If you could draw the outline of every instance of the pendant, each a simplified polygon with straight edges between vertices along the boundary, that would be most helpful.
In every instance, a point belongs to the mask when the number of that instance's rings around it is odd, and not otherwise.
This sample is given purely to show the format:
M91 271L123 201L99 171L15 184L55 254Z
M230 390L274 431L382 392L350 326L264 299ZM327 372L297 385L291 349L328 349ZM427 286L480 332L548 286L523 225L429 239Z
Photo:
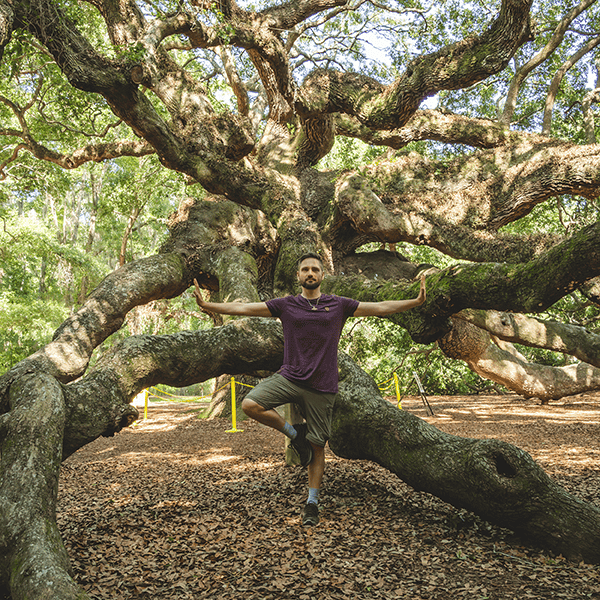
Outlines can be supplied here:
M315 306L313 306L311 310L313 311L317 311L317 307Z

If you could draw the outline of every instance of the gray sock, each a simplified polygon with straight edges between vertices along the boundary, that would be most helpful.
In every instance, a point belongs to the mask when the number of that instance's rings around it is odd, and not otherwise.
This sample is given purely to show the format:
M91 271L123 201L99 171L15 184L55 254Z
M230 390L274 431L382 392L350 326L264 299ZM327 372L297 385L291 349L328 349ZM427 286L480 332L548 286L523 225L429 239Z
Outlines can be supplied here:
M289 423L285 422L282 432L289 438L293 440L297 437L297 432L295 428Z

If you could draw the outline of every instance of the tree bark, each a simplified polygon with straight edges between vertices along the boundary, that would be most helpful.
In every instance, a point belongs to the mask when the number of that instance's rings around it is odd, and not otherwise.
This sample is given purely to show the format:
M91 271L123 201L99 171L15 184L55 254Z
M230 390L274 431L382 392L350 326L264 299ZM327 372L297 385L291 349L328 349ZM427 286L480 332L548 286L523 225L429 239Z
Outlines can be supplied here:
M1 562L0 575L2 587L10 590L12 600L82 600L88 597L71 578L69 560L56 524L56 506L59 473L62 456L63 434L66 417L66 406L62 389L55 379L45 374L30 374L23 377L12 385L10 393L10 411L2 416L2 447L0 498L0 536Z
M476 326L486 330L492 335L500 339L510 342L516 342L532 347L542 348L572 356L584 362L594 366L600 368L600 336L582 327L556 321L545 321L521 314L510 312L465 310L457 314L457 318L463 319Z
M594 390L600 389L600 369L585 363L580 363L557 367L531 363L510 344L495 338L487 331L458 318L453 318L453 329L438 341L439 347L447 357L465 361L472 370L484 378L498 383L527 398L540 398L543 402Z
M444 433L417 417L383 400L375 383L346 358L341 358L340 392L334 408L333 434L329 444L334 453L344 458L373 460L396 474L415 489L430 493L459 508L465 508L492 522L515 531L528 543L536 544L572 559L595 563L600 561L600 509L572 496L550 479L529 454L518 448L502 441L461 438Z
M154 150L164 166L184 174L217 198L184 204L171 220L172 236L160 255L133 262L108 276L46 346L0 378L1 443L0 542L4 582L15 598L84 598L70 579L68 562L54 523L58 462L98 436L111 436L130 424L137 413L128 403L141 389L160 383L184 387L220 375L276 370L281 363L283 341L280 326L271 319L239 320L211 331L183 332L169 336L132 336L102 356L86 374L94 349L120 327L130 309L153 300L181 295L196 277L202 286L224 299L258 300L295 291L296 258L304 251L319 249L331 274L322 289L367 301L415 297L418 283L370 281L342 274L343 259L366 241L423 243L476 265L460 264L428 276L428 302L420 308L390 318L420 342L434 342L452 330L452 316L467 308L539 312L600 274L600 224L593 224L567 239L554 235L521 236L498 233L499 228L531 212L538 203L565 193L596 200L600 188L599 149L511 131L501 125L433 112L415 114L422 100L438 91L464 88L501 71L530 36L530 0L502 0L500 14L485 31L413 60L389 86L362 74L316 69L297 85L282 32L294 40L303 19L347 4L344 0L286 3L260 11L243 10L226 0L216 8L206 2L151 19L132 1L99 0L93 4L105 22L115 53L97 49L72 22L60 3L43 0L15 0L9 8L0 5L0 51L18 26L41 44L74 88L103 96L115 115L143 141L88 147L76 153L58 154L29 137L26 148L40 158L70 168L85 160L102 160L120 153L141 156ZM516 531L544 547L574 558L600 563L598 509L572 497L551 482L525 452L502 442L470 440L449 436L384 401L370 378L342 357L341 392L335 408L332 447L340 456L371 459L387 467L411 485ZM248 52L269 105L269 121L261 143L254 136L261 128L249 121L246 88L229 64L241 114L214 110L202 82L170 56L168 37L185 36L190 47L207 49L230 44ZM416 139L455 141L485 150L446 163L403 153L356 173L318 173L308 168L331 149L338 127L357 137L396 148ZM594 1L583 0L559 25L547 49L554 48L573 18ZM473 350L454 344L453 349L464 359ZM12 159L26 146L17 143ZM510 94L506 115L513 114Z

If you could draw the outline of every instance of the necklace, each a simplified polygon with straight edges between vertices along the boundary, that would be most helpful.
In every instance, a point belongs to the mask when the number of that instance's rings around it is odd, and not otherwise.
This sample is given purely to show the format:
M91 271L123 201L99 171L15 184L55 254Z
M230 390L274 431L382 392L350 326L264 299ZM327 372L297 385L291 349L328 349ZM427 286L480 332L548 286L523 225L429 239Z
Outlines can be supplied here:
M317 303L313 305L309 299L305 296L303 296L307 301L311 307L312 312L313 311L317 311L318 310L317 306L318 308L319 301L321 296L318 297L316 302Z

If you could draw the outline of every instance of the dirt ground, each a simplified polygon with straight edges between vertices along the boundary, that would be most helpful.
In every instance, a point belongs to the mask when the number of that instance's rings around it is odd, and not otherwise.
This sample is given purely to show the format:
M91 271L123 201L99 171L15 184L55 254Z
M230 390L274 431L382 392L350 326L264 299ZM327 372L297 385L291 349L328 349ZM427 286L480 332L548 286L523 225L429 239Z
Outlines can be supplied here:
M60 486L58 522L72 561L75 578L93 599L301 599L465 599L483 600L600 598L600 566L577 564L532 547L512 534L409 487L381 467L367 462L340 460L328 451L325 480L321 495L321 523L312 529L300 526L300 511L306 499L306 469L284 466L282 435L247 420L234 433L228 420L200 420L194 404L151 403L147 419L111 438L95 440L64 463ZM512 396L428 397L435 414L428 417L420 397L404 398L402 407L450 433L468 437L491 437L505 440L527 450L551 476L572 493L600 507L600 399L599 395L571 398L544 406Z

